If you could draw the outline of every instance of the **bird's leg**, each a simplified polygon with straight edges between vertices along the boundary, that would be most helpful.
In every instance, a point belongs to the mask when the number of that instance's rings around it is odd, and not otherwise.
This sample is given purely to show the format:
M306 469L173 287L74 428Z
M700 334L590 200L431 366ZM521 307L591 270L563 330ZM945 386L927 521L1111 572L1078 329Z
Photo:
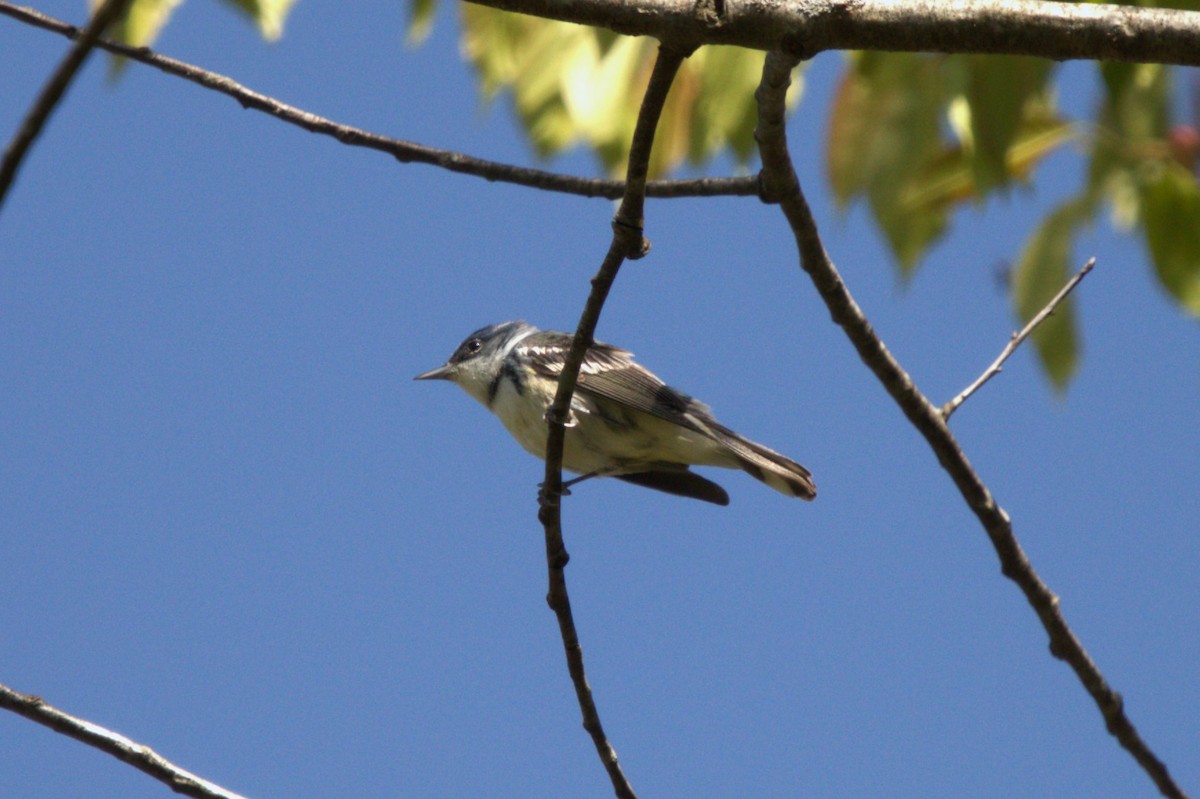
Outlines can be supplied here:
M575 478L574 478L563 483L564 495L569 495L569 487L577 484L594 477L604 476L604 472L600 471L594 471Z
M591 478L610 476L621 471L618 466L611 469L605 469L593 471L571 479L562 483L561 487L560 496L567 496L571 495L569 488ZM538 487L544 495L545 489L545 483L539 483Z

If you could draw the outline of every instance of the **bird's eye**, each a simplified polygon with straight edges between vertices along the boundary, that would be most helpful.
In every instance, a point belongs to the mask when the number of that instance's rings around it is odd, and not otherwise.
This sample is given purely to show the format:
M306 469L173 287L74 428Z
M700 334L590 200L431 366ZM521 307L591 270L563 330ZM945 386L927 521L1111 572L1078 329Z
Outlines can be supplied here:
M482 345L481 340L476 338L468 341L466 347L467 351L473 353L478 352Z

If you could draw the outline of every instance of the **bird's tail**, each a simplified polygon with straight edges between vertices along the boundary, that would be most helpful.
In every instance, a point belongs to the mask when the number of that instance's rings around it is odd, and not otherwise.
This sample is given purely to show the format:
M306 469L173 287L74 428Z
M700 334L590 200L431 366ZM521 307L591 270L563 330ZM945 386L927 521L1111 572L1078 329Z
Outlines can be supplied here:
M739 467L750 475L785 495L811 500L816 497L816 488L810 472L802 465L762 445L745 438L721 425L712 425L713 430L735 458Z

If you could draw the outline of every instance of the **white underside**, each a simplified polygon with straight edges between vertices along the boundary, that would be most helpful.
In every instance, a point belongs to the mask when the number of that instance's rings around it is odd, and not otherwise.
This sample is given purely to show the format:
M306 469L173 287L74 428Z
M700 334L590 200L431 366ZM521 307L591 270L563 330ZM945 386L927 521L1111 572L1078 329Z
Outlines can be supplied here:
M571 418L565 435L564 468L579 474L599 472L608 474L637 473L657 464L670 463L719 466L738 469L738 464L726 448L704 435L648 414L632 410L604 400L604 409L598 408L593 398L578 394L573 398ZM553 398L557 383L542 378L526 382L524 394L518 394L510 381L501 381L491 407L514 438L531 454L544 459L548 429L544 414Z

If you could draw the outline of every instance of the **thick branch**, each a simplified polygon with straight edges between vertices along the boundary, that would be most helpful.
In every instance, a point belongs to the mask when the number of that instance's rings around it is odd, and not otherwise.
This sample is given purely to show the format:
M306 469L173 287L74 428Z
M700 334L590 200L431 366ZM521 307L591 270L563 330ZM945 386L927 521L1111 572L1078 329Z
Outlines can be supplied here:
M564 570L569 558L563 540L561 519L562 467L565 437L565 423L584 355L592 341L604 303L621 266L626 259L640 258L648 252L650 246L642 236L646 178L650 154L657 126L667 95L681 63L688 53L664 47L660 48L639 112L631 145L623 199L612 223L613 237L604 261L591 282L592 287L560 375L555 398L547 412L549 429L545 460L545 478L539 498L539 519L544 528L549 575L548 603L556 614L572 680L583 715L583 721L610 776L616 795L622 799L635 799L635 794L620 769L616 754L604 733L586 678L580 646L567 592Z
M137 743L117 733L60 711L48 705L39 697L20 693L0 684L0 708L8 709L51 729L94 747L135 767L170 787L174 792L200 799L245 799L240 795L227 790L177 766L159 755L148 747Z
M841 326L862 359L928 443L985 530L999 558L1003 574L1019 586L1049 635L1051 653L1069 664L1095 702L1105 720L1108 731L1129 751L1165 796L1180 798L1185 796L1156 755L1144 743L1124 711L1122 698L1107 682L1068 625L1059 608L1059 600L1038 575L1017 541L1008 514L998 505L962 451L938 409L931 404L883 344L849 292L823 246L817 228L798 181L787 149L784 121L784 100L795 58L773 52L766 57L762 82L757 92L760 122L756 133L763 164L763 180L765 195L778 202L793 232L800 255L800 261L832 315L834 322Z
M1200 13L1126 6L1022 0L754 0L739 2L713 0L469 0L480 5L559 20L604 27L622 34L650 36L688 48L706 44L729 44L763 50L779 50L807 57L826 50L848 49L1028 55L1057 60L1084 59L1191 65L1200 64Z
M76 44L70 49L44 87L6 149L0 167L0 209L26 155L61 99L69 85L97 43L101 33L120 16L130 0L107 0L98 9L85 29L77 36Z
M973 382L959 394L942 406L940 412L944 420L949 420L950 416L968 399L992 378L1001 372L1004 363L1044 320L1053 314L1058 306L1094 267L1096 258L1091 258L1084 265L1045 306L1018 332L1013 333L1010 340L993 363Z
M614 199L622 197L625 187L624 181L580 177L507 164L384 136L351 126L341 124L252 90L228 77L154 52L147 48L136 48L100 38L96 46L233 98L245 108L256 110L314 133L332 137L344 144L384 152L400 161L428 164L450 171L538 189L576 195ZM752 196L758 193L757 177L724 177L686 180L658 180L646 182L646 195L658 198L709 196ZM83 34L78 28L31 9L0 1L0 13L32 25L76 40Z

